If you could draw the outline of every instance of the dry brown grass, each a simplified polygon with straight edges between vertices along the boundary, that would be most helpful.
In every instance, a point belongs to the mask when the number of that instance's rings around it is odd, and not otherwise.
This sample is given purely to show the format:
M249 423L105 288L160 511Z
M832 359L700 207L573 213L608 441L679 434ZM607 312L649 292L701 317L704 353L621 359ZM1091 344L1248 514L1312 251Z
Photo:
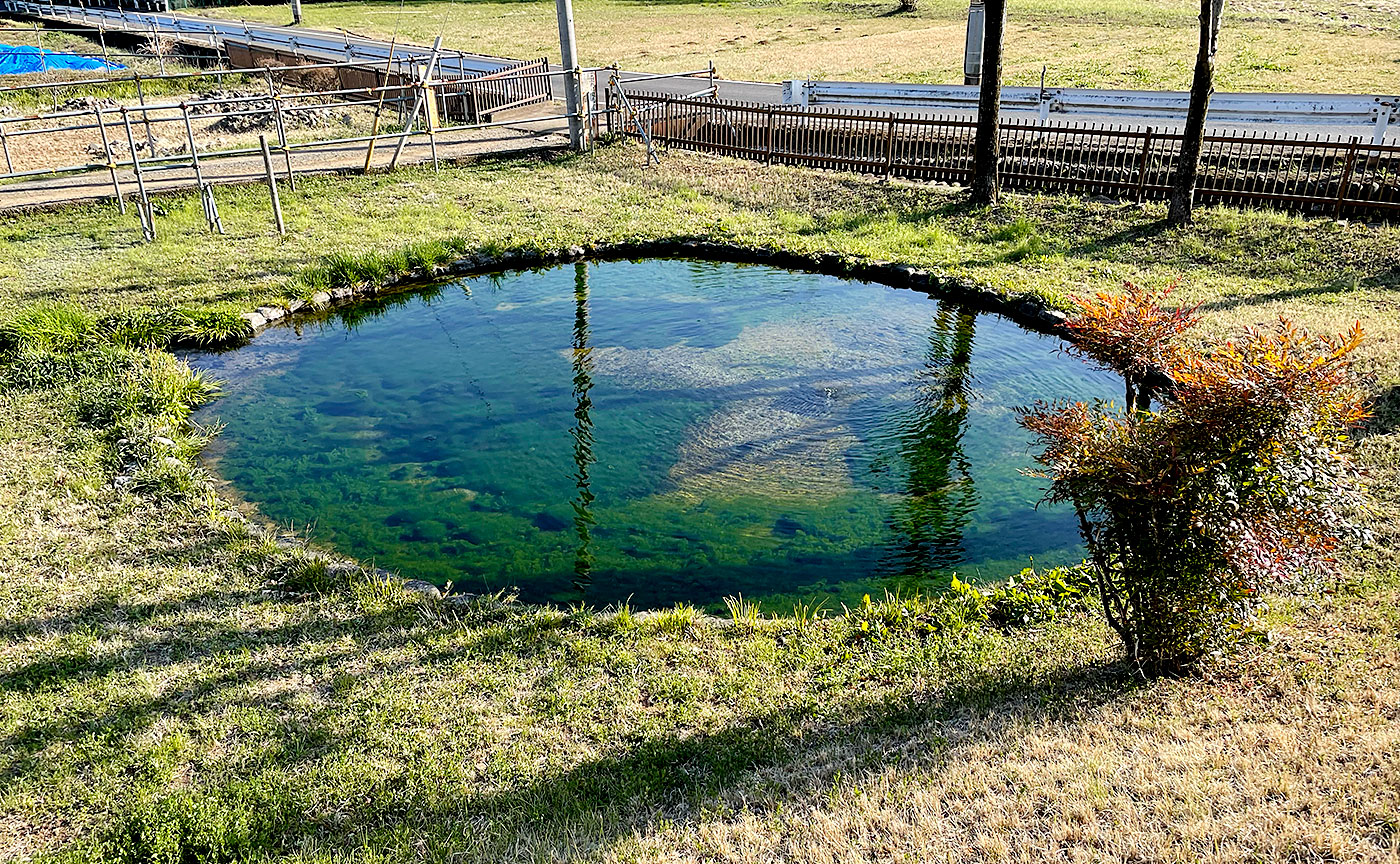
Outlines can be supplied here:
M809 77L960 83L967 4L956 0L925 0L916 14L895 14L898 2L674 2L643 4L610 0L581 0L575 5L580 55L586 64L621 63L624 68L656 72L703 67L711 59L725 78L766 81ZM1032 0L1010 7L1005 74L1008 84L1038 84L1043 66L1048 85L1187 90L1195 52L1197 5L1185 0ZM1227 3L1217 82L1219 89L1321 92L1400 92L1400 12L1390 0L1282 2ZM440 3L419 1L400 6L389 2L327 2L306 5L307 25L389 36L396 32L427 45L442 30L450 47L519 58L558 55L556 24L551 6L513 2ZM236 15L285 24L285 7L250 5ZM209 12L227 18L231 10L220 8Z
M763 773L757 783L783 792L729 798L732 812L711 816L684 831L638 839L648 859L665 861L678 844L697 859L738 862L955 861L1396 861L1400 809L1400 652L1397 648L1396 592L1390 589L1359 601L1307 603L1295 623L1279 630L1276 648L1234 671L1197 681L1163 683L1098 703L1047 712L1032 700L1018 700L900 735L847 740L807 750L798 764Z

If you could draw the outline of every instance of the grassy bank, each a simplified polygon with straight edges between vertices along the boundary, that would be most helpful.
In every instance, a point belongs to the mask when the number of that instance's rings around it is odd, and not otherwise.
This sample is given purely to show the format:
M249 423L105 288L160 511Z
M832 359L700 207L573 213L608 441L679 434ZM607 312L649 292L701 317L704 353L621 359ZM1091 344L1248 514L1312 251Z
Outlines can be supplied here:
M765 81L804 78L962 83L962 58L968 4L954 0L921 0L917 13L898 13L895 0L861 0L839 4L788 0L779 2L633 3L616 0L580 0L574 5L580 55L586 65L620 64L627 69L659 73L702 68L712 59L724 78ZM1127 3L1122 0L1032 0L1009 10L1004 76L1008 84L1037 86L1044 66L1047 86L1188 90L1196 46L1198 5L1178 0ZM1390 93L1400 90L1400 12L1391 4L1352 4L1329 0L1310 0L1304 3L1228 4L1222 33L1216 85L1220 90ZM303 7L307 26L389 37L398 35L428 45L441 31L452 48L517 58L557 57L559 48L554 8L548 3L499 1L458 4L385 2L317 2ZM284 24L290 19L285 5L206 9L206 14Z
M0 407L0 860L724 860L1391 860L1400 828L1400 628L1397 535L1400 231L1213 209L1191 230L1160 231L1158 210L1056 197L1013 198L995 212L968 210L950 190L675 155L648 171L629 147L582 159L484 164L442 172L307 181L283 199L292 233L278 239L258 190L218 190L228 238L205 233L197 198L164 200L160 242L143 246L134 223L101 206L7 218L0 241L0 310L22 350L6 364ZM212 493L192 458L203 434L182 416L208 389L152 344L204 335L237 310L302 294L335 253L393 257L407 244L459 238L464 247L543 247L680 234L929 265L1009 290L1047 294L1111 288L1122 278L1178 283L1218 332L1285 312L1321 330L1361 317L1371 335L1365 354L1381 410L1361 445L1379 496L1376 547L1352 558L1346 591L1273 603L1270 641L1203 679L1132 684L1098 618L1084 611L1004 632L937 601L905 598L810 622L786 616L744 623L673 612L539 609L487 597L462 606L422 603L362 569L246 521ZM45 326L14 327L60 307L68 316ZM152 323L150 309L172 304L188 312Z

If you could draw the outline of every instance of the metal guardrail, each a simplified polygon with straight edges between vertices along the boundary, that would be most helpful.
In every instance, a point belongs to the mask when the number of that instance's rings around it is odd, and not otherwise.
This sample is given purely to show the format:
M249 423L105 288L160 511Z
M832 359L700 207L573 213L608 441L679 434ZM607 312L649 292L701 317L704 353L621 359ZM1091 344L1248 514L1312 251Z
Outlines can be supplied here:
M0 8L12 14L138 36L156 35L210 48L222 48L227 41L261 50L294 54L305 59L332 62L357 62L382 69L387 63L408 64L426 62L433 51L429 47L396 43L339 33L156 12L139 12L123 9L91 8L25 0L0 0ZM437 73L443 77L466 77L499 70L520 61L456 51L439 51Z
M1369 126L1373 130L1372 143L1381 145L1391 124L1400 125L1400 96L1330 94L1252 93L1215 93L1210 101L1209 120L1217 125L1234 123L1296 125ZM1141 123L1184 122L1190 93L1173 91L1141 91L1070 88L1002 87L1002 109L1035 111L1041 121L1091 116L1115 121ZM783 104L806 106L874 106L933 111L976 111L978 86L789 80L783 84Z

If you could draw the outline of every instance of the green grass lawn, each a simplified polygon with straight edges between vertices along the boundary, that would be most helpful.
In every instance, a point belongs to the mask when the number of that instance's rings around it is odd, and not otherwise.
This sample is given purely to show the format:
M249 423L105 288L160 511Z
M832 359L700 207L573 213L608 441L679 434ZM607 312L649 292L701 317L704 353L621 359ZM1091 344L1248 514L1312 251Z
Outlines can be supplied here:
M778 613L749 625L677 611L556 610L488 598L460 607L426 603L234 511L192 460L204 435L171 413L197 386L166 351L51 347L0 368L0 861L865 861L1101 859L1170 861L1391 860L1400 830L1400 582L1397 578L1400 459L1400 229L1210 208L1191 229L1162 230L1162 208L1014 195L995 211L968 208L955 190L678 154L647 170L636 148L622 144L586 157L504 161L359 178L307 178L283 196L290 232L279 239L257 188L217 190L228 237L207 234L196 197L162 199L159 243L142 245L135 222L102 205L6 217L0 235L0 322L61 302L106 315L165 307L239 310L305 293L304 272L335 252L390 253L407 244L455 237L489 250L684 235L925 265L1007 291L1057 298L1133 280L1178 284L1183 300L1205 303L1208 332L1223 333L1285 313L1323 332L1361 318L1370 336L1362 358L1379 411L1360 443L1377 499L1375 547L1347 557L1352 581L1333 594L1275 599L1266 619L1273 637L1198 678L1133 683L1099 617L1082 611L1010 633L935 613L939 600L911 599L908 617L886 602L809 622Z
M837 79L961 83L967 4L953 0L922 0L916 13L899 14L895 0L832 3L797 0L642 3L628 0L579 0L574 5L580 56L585 65L621 64L626 69L655 72L702 68L712 59L724 78L767 81L812 77ZM1033 0L1009 7L1004 78L1009 85L1038 85L1043 67L1047 86L1188 90L1196 50L1198 5L1184 0ZM1227 4L1216 83L1218 90L1394 93L1400 90L1400 9L1392 3L1345 3L1338 0ZM396 34L425 45L441 32L448 47L516 58L559 57L555 6L542 0L478 0L462 3L410 0L402 5L389 2L317 2L304 5L304 25L388 37ZM205 14L279 23L290 20L285 4L210 8Z

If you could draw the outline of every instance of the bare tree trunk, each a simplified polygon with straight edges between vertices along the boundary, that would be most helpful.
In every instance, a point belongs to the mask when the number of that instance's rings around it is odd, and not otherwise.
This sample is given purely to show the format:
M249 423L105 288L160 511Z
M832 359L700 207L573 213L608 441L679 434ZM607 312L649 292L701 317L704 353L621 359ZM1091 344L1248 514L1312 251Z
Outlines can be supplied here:
M1224 0L1201 0L1199 46L1182 145L1170 196L1168 222L1173 225L1183 225L1191 221L1206 119L1213 88L1213 79Z
M985 0L985 23L974 161L974 174L972 184L972 201L977 204L993 205L997 203L999 195L999 183L998 166L1000 153L999 124L1003 37L1006 13L1005 0Z

